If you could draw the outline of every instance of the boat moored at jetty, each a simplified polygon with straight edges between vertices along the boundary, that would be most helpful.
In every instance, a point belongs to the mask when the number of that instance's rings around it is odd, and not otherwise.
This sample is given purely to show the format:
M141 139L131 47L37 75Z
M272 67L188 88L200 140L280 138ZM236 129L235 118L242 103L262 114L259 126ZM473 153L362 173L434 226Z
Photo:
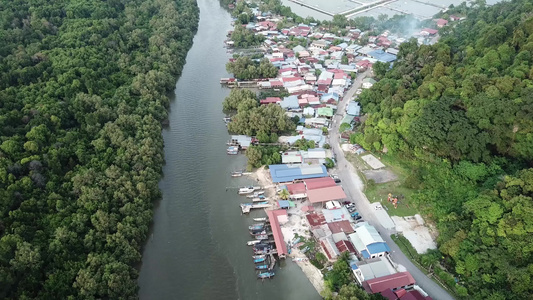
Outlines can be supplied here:
M263 222L267 220L267 218L265 217L261 217L263 218L253 218L254 221L259 222Z
M254 198L259 197L263 195L264 195L265 192L263 191L258 191L254 192L252 195L248 195L245 197L250 198Z
M266 257L262 257L264 258L260 258L254 259L254 263L258 264L256 263L261 263L265 261L266 259Z
M255 268L257 270L266 270L268 269L268 265L256 265Z
M261 240L257 239L258 240L248 241L247 244L248 246L252 246L256 244L261 242Z
M249 194L262 189L258 186L249 186L247 187L243 187L239 188L238 194Z
M273 272L262 272L257 275L258 277L258 279L262 279L274 277L275 273Z

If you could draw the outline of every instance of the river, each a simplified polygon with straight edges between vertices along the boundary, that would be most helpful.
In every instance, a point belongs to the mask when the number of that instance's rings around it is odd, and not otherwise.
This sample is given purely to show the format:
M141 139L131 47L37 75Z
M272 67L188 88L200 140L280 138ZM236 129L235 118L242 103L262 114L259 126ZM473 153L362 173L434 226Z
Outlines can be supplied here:
M225 144L229 136L223 122L222 101L229 91L218 84L221 77L229 77L225 69L225 64L230 56L222 46L227 31L231 30L231 17L220 5L217 0L198 0L200 11L199 28L182 74L177 83L169 114L169 126L163 130L165 159L164 176L160 183L163 198L156 205L154 213L154 223L144 249L138 282L140 287L139 295L140 299L269 299L320 299L319 295L297 265L289 260L277 266L275 278L263 282L256 279L251 249L245 242L251 238L246 227L253 222L252 217L265 216L264 212L254 212L249 216L241 216L239 205L246 198L238 196L234 188L226 191L226 187L234 187L252 182L247 178L232 179L229 175L231 171L240 169L247 163L244 156L227 156Z

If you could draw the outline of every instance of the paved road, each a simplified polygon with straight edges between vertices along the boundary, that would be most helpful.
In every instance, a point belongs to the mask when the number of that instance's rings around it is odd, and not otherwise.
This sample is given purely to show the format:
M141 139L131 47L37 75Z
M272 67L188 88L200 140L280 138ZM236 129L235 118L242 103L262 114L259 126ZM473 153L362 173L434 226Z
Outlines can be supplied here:
M374 214L374 209L362 191L363 184L352 164L345 159L344 153L340 146L340 142L339 126L345 112L346 105L353 96L355 92L361 85L364 78L368 75L369 71L359 75L352 86L338 106L338 113L334 117L333 125L330 131L329 142L336 156L337 163L336 172L342 182L343 187L347 195L356 205L360 213L367 222L376 228L391 249L391 257L394 262L406 268L414 278L419 286L431 296L434 300L453 300L454 298L444 289L429 278L421 271L403 254L399 248L389 236L396 231L385 229L381 224Z

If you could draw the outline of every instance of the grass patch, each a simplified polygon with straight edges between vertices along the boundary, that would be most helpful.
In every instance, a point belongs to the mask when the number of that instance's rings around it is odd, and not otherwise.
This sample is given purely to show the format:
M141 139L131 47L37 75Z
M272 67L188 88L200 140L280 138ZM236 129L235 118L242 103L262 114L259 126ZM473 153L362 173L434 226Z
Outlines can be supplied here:
M367 197L370 202L381 202L382 206L387 208L389 215L399 216L402 217L415 215L419 211L411 204L411 196L415 191L406 187L404 187L400 181L398 181L376 184L369 181L366 185L365 191L364 191ZM394 196L398 197L398 201L397 208L394 208L394 205L388 201L388 194L390 193Z

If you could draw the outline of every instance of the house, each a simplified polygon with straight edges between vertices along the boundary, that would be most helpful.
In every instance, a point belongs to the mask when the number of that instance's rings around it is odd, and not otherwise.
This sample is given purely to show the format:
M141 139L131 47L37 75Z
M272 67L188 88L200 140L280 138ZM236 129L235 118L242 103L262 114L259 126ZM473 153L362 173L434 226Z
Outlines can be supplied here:
M433 36L437 34L438 32L438 30L429 28L425 28L421 30L420 34L422 35L426 35Z
M415 280L409 272L401 272L397 273L364 281L362 285L366 292L373 294L382 292L386 290L390 290L394 291L402 289L412 289L415 283Z
M342 220L342 221L327 223L328 226L333 234L343 232L347 234L350 234L354 232L354 230L350 222L346 220Z
M297 151L294 151L290 152L286 152L281 155L283 165L284 164L291 164L296 163L300 164L303 163L303 159L301 154Z
M367 55L378 60L378 61L385 62L392 62L396 60L397 59L396 55L391 54L384 51L384 50L378 49L380 50L375 50L367 53Z
M457 21L461 20L461 18L457 16L453 15L450 15L449 17L451 21Z
M267 97L267 98L260 100L260 104L262 105L275 104L279 104L281 102L281 98L277 97Z
M389 289L384 291L380 293L383 297L389 300L431 300L433 299L429 296L425 295L424 296L425 292L417 290L415 285L415 290L406 291L405 289L401 289L394 291Z
M313 47L321 49L325 49L329 43L330 42L328 42L324 40L316 40L311 43L311 47Z
M441 28L447 25L448 23L448 21L444 19L440 18L441 19L436 19L435 21L437 25L437 27Z
M380 257L384 256L390 252L390 248L385 242L375 228L366 222L356 224L355 232L349 235L349 238L362 258L365 259Z
M247 149L252 143L252 137L251 137L244 135L232 135L230 140L229 143L230 145L239 146L242 148L240 149Z
M288 220L287 210L279 209L281 210L268 210L267 215L269 219L272 233L274 238L275 244L278 254L279 258L284 258L288 253L286 244L284 240L280 224L286 223Z
M297 164L293 165L278 164L276 165L269 165L269 169L272 180L274 183L289 182L299 179L316 178L328 176L327 173L326 167L322 165L301 165Z
M352 270L358 283L361 284L365 281L372 279L390 275L397 272L392 265L388 259L384 257L377 257L379 258L369 259L370 260L351 262L350 265Z
M358 102L352 101L350 101L346 109L346 113L349 115L354 116L352 117L359 116L360 114L360 112L361 108Z
M366 78L361 82L363 82L362 84L362 88L367 89L372 87L376 82L377 81L372 78Z
M349 53L352 54L354 53L359 49L363 47L356 44L352 44L345 48L346 53Z
M319 107L317 111L317 116L323 116L329 118L331 118L332 117L334 113L333 114L333 109L330 107Z
M280 106L284 109L290 110L291 109L298 109L299 107L298 99L297 96L287 96L289 97L285 97L280 103Z

